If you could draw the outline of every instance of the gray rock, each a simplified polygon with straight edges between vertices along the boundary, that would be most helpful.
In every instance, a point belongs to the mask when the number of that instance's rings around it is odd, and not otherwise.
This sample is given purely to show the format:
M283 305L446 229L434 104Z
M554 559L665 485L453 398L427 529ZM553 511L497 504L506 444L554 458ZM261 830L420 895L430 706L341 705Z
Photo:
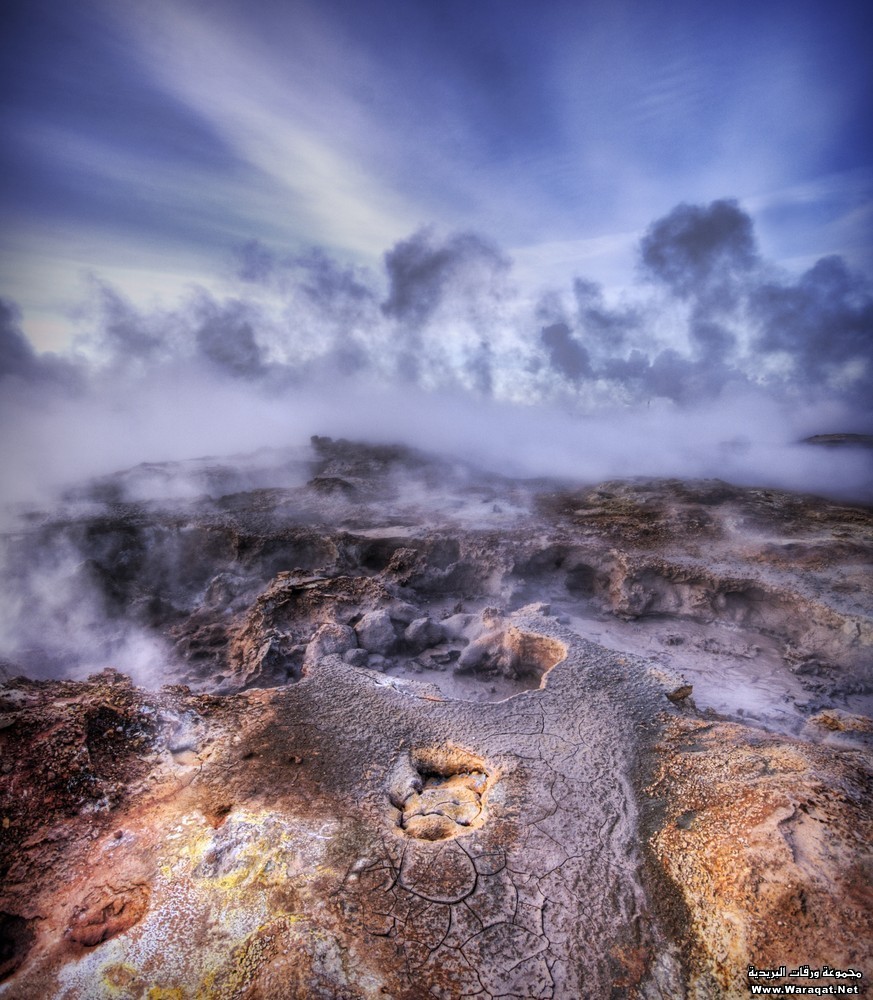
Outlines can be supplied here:
M427 617L415 619L404 631L404 639L406 643L413 652L419 652L443 642L446 635L445 630L440 624Z
M503 648L503 633L498 631L485 634L472 642L462 651L457 663L456 671L460 673L493 667Z
M366 613L355 627L358 645L372 653L385 654L393 648L396 642L396 633L388 611L380 609Z
M408 602L399 601L392 604L388 610L391 619L404 625L408 625L413 621L420 616L420 611Z
M245 682L247 686L262 687L268 687L284 683L288 673L288 658L283 650L281 640L276 636L272 636L259 646L253 658L249 660L245 674Z
M458 660L460 656L460 650L455 649L451 649L443 652L434 652L430 654L430 661L437 666L445 666Z
M354 630L347 626L338 624L329 623L320 626L307 646L304 658L304 667L311 665L324 656L334 653L342 655L356 647L357 642Z
M456 639L461 638L465 636L465 631L473 620L474 615L463 613L458 613L444 619L440 623L446 637Z
M367 666L369 655L366 650L356 646L356 648L347 650L343 655L344 662L353 666L360 667Z

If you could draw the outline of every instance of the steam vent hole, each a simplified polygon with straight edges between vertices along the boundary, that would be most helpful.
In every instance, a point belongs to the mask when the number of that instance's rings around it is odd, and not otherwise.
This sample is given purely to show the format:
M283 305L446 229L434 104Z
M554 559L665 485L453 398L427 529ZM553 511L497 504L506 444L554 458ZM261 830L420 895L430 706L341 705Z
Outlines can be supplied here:
M507 634L506 643L510 656L513 672L519 677L529 679L529 687L534 688L540 686L543 679L548 672L567 656L567 647L560 641L543 636L522 631L516 628L510 628Z
M399 825L406 835L422 840L439 841L471 832L482 825L486 818L486 793L492 782L492 777L483 761L463 751L451 749L442 749L428 752L421 751L414 756L412 770L405 792L395 798L394 804L400 810Z
M474 700L500 700L543 687L544 679L551 669L566 657L567 647L559 640L528 632L513 626L504 631L488 633L471 642L461 653L455 671L455 678L468 677L475 681L489 683L495 697L489 698L480 691L473 692Z

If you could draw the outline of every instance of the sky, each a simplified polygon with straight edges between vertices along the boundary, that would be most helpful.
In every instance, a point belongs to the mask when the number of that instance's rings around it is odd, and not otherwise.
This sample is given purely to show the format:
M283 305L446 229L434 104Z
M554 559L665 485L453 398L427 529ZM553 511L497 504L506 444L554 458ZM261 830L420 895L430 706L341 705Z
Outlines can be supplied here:
M468 400L604 413L635 406L687 409L726 399L725 425L754 399L795 413L802 399L812 430L829 414L830 429L869 431L873 379L873 59L873 10L868 3L761 0L725 3L556 0L77 0L6 0L0 27L3 144L0 168L0 419L17 452L64 440L67 450L138 398L145 414L163 412L159 387L184 385L204 402L226 391L287 401L344 382L348 399L371 390L449 394ZM148 425L149 458L160 448L160 420Z

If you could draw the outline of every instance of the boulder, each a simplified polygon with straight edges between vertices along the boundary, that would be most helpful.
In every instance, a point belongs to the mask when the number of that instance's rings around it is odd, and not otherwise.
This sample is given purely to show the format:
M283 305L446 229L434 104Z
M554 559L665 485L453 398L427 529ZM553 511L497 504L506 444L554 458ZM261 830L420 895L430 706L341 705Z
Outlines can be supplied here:
M503 631L495 630L481 636L470 643L461 653L455 669L455 673L464 673L495 670L504 673L513 665L514 658L512 652L505 644Z
M420 616L419 609L407 602L403 601L396 601L389 607L389 614L392 620L406 626Z
M465 637L465 632L470 624L473 620L474 616L470 614L462 613L456 613L442 620L440 624L447 638L456 639Z
M419 652L443 642L446 636L445 630L441 624L428 617L422 617L415 620L409 624L404 633L404 639L408 647L414 652Z
M255 648L248 649L244 662L234 673L236 682L242 686L253 687L270 687L285 683L289 674L290 662L284 651L281 638L275 635L269 637Z
M337 654L342 655L356 647L357 642L354 630L347 626L333 623L326 623L318 628L308 645L304 657L304 668L313 664L323 657L330 654Z
M384 654L390 651L396 643L397 636L388 611L381 609L366 613L354 628L358 645L372 653Z

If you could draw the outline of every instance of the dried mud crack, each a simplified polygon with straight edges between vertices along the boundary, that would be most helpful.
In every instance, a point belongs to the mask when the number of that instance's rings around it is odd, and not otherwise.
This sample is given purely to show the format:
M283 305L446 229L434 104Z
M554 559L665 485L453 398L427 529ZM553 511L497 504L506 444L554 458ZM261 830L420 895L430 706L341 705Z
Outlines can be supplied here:
M4 539L7 606L26 607L0 689L0 996L24 1000L335 998L713 998L748 996L747 968L795 965L854 967L870 978L871 871L871 511L866 508L717 482L629 481L589 486L503 479L406 450L316 439L298 488L245 490L172 503L135 499L136 470L79 492L54 514L31 515Z

